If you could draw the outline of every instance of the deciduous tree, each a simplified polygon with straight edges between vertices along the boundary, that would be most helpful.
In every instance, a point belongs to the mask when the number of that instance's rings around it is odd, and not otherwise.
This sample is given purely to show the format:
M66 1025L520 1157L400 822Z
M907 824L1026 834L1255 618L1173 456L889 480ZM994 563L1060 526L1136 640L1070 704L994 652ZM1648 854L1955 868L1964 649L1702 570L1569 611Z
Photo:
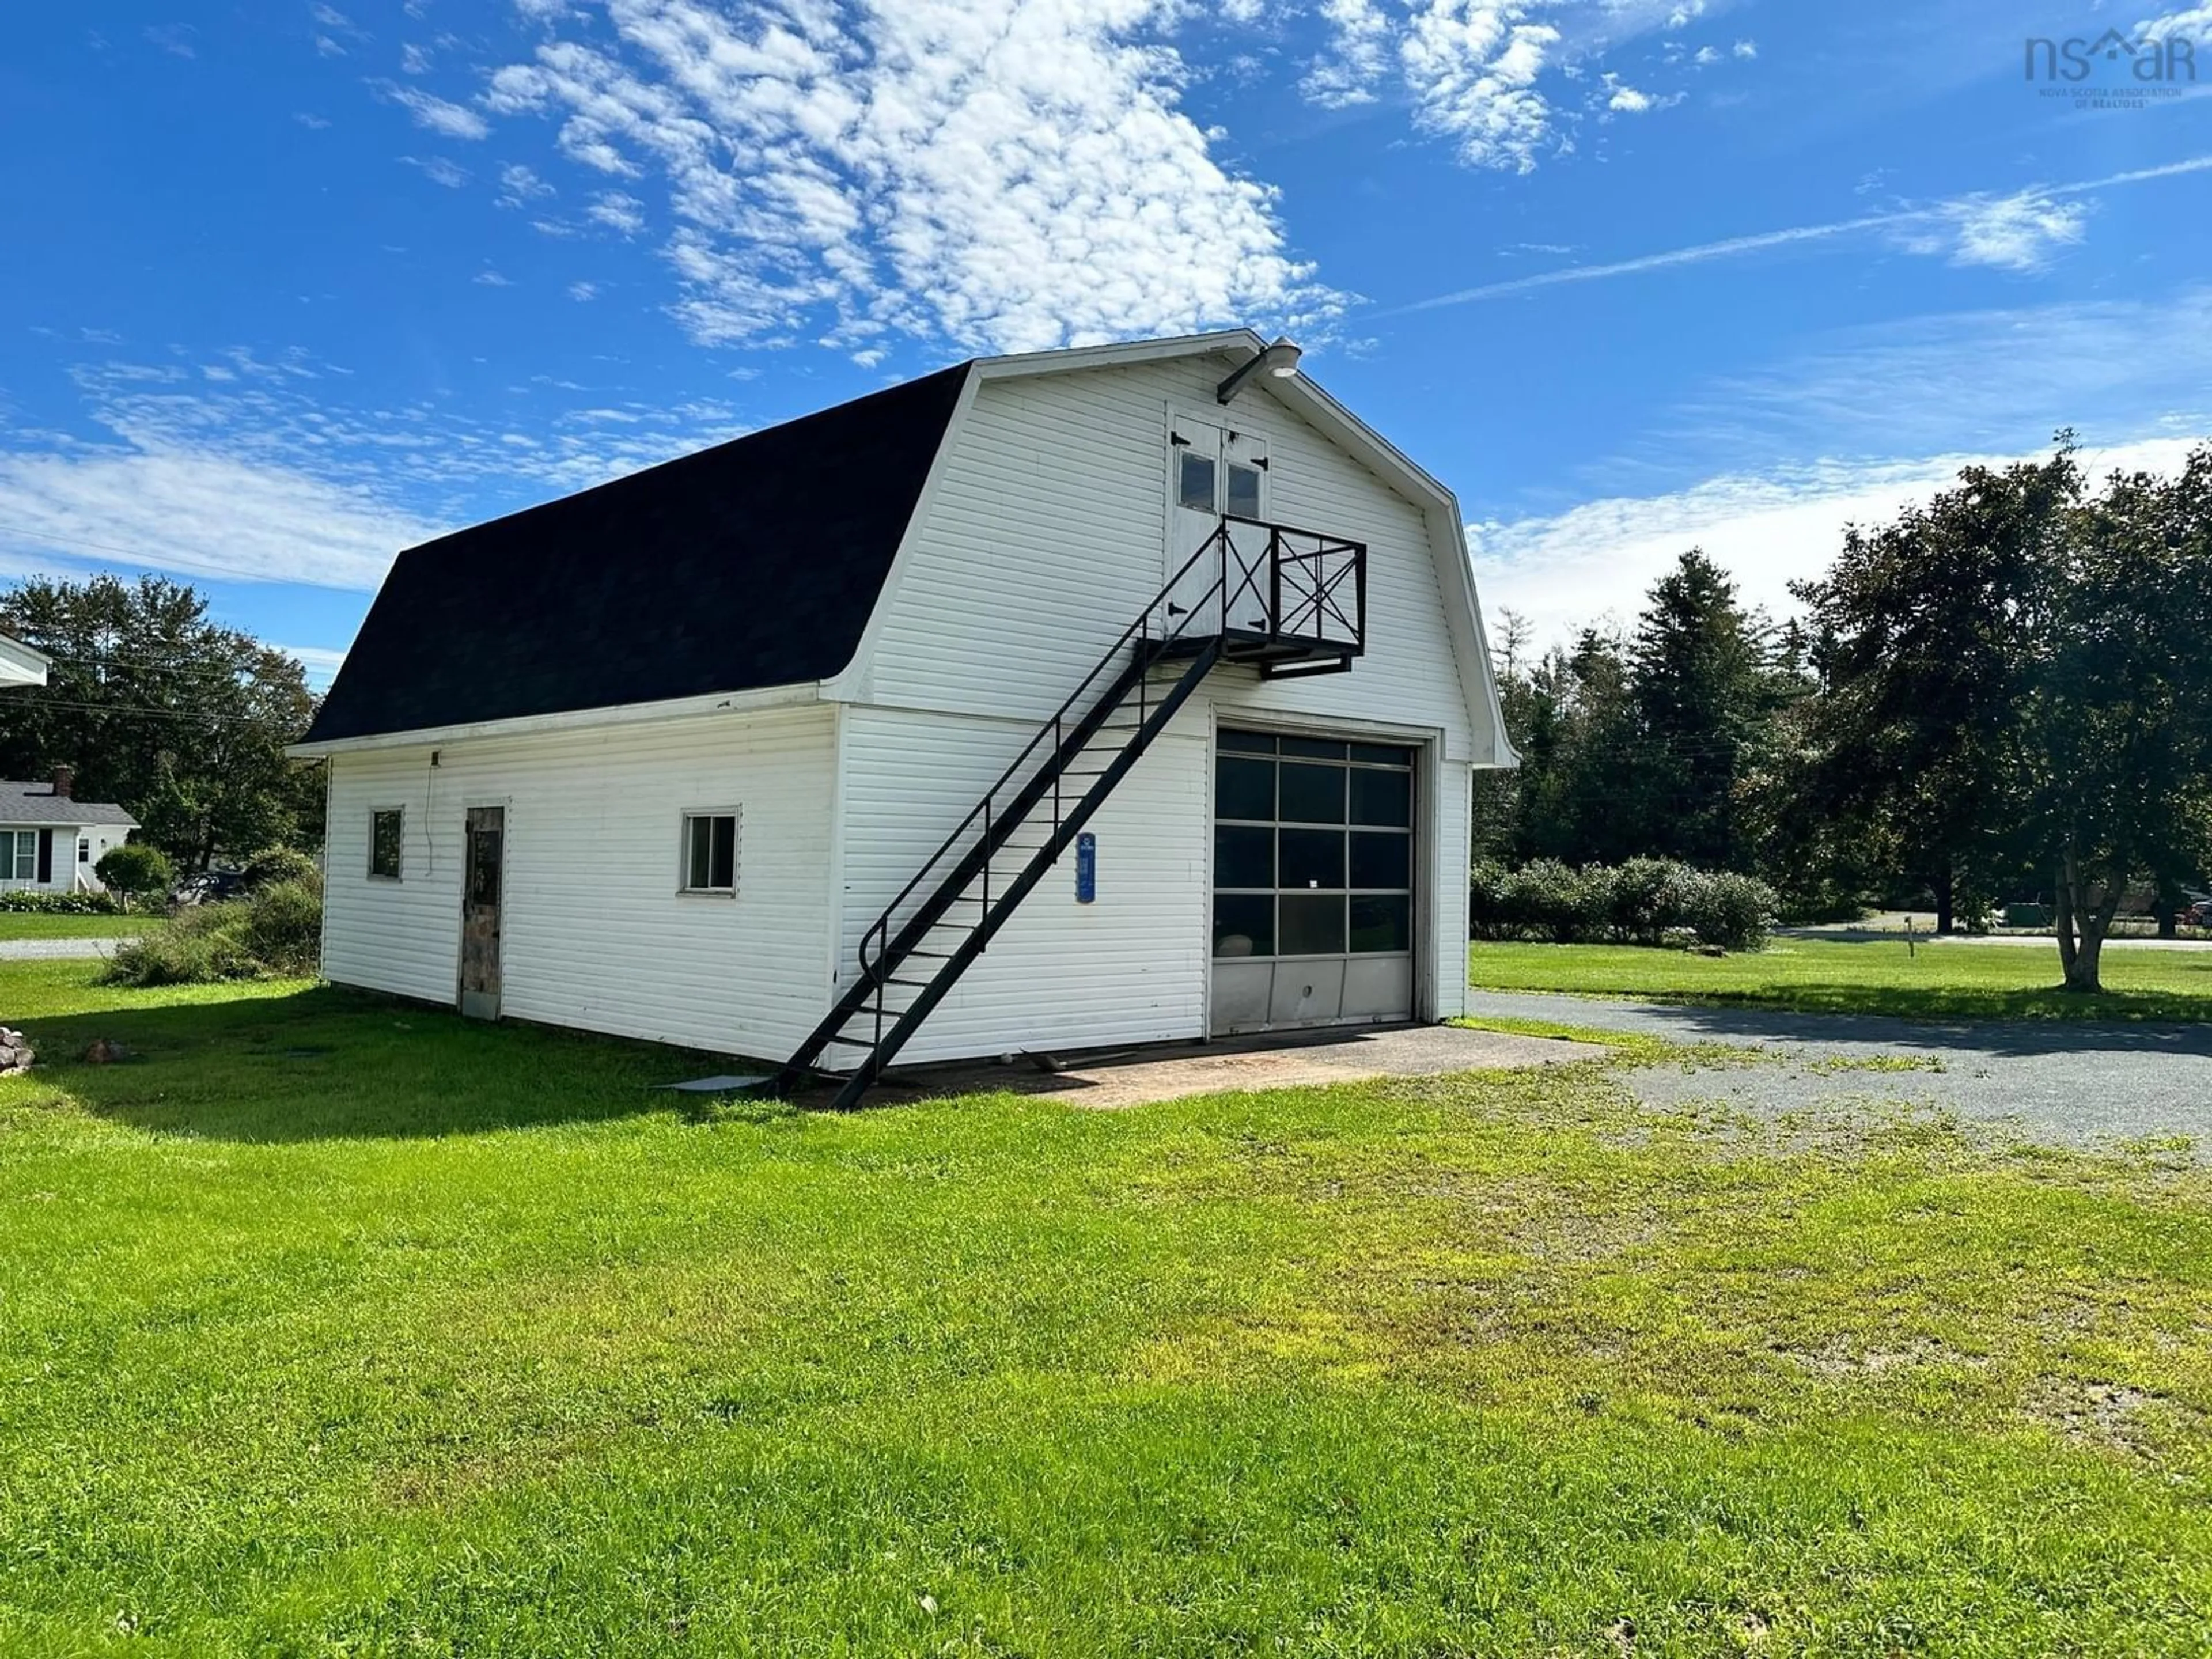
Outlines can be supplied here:
M76 584L33 578L0 598L0 626L54 659L48 685L0 693L0 776L40 778L59 763L75 766L79 795L120 802L142 821L143 836L187 868L203 868L218 853L242 856L270 843L320 840L320 779L292 769L282 749L304 732L314 706L300 662L243 633L210 622L205 599L191 587L149 576L131 584L105 574Z

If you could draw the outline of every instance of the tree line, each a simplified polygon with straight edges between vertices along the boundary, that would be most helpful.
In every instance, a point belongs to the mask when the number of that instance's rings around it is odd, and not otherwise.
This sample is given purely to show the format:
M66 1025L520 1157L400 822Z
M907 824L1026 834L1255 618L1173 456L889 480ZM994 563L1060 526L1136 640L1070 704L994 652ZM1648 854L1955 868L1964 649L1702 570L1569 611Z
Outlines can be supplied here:
M1963 471L1954 486L1877 527L1850 529L1829 571L1791 588L1803 614L1781 622L1745 605L1721 568L1694 550L1653 586L1629 629L1586 628L1571 643L1534 655L1525 623L1508 615L1497 645L1501 702L1522 769L1483 778L1475 806L1478 855L1582 864L1654 854L1762 877L1797 920L1846 915L1883 898L1919 897L1945 932L2014 896L2049 899L2068 987L2097 989L2100 946L2129 892L2153 893L2167 929L2184 892L2212 870L2212 447L2195 450L2174 476L2118 472L2093 485L2064 433L2048 461Z
M119 803L141 822L139 840L161 850L179 869L199 871L218 860L242 860L267 847L319 848L322 837L323 789L320 769L295 768L282 752L305 732L316 705L300 661L245 633L211 622L206 599L191 586L150 576L132 582L102 574L76 583L33 577L0 597L0 628L52 659L46 686L0 691L0 777L38 781L62 765L74 769L72 793L82 799Z

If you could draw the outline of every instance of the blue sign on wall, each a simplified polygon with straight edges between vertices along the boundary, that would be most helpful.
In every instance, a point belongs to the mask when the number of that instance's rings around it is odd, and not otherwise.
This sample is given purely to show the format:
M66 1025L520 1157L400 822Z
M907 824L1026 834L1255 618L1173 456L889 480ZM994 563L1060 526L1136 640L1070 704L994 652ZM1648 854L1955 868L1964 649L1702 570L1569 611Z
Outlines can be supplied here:
M1076 845L1076 896L1078 903L1095 902L1097 864L1096 836L1086 831L1079 834Z

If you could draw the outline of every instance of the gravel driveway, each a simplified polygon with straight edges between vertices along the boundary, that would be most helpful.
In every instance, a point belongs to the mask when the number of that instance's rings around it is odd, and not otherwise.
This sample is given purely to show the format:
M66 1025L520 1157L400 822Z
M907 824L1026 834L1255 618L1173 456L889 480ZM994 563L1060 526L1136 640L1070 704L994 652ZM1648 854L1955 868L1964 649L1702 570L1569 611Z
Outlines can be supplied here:
M18 960L84 958L109 956L121 941L118 937L0 940L0 961Z
M1468 1015L1510 1017L1657 1036L1679 1042L1719 1042L1767 1050L1781 1062L1734 1069L1656 1066L1629 1073L1627 1081L1649 1104L1668 1106L1691 1100L1723 1100L1748 1110L1771 1114L1851 1103L1933 1104L1969 1120L2004 1126L2033 1139L2081 1146L2145 1137L2191 1136L2200 1158L2212 1156L2212 1025L2109 1024L2056 1021L1928 1023L1870 1016L1829 1015L1474 990L1468 994ZM1910 1061L1910 1071L1854 1068Z

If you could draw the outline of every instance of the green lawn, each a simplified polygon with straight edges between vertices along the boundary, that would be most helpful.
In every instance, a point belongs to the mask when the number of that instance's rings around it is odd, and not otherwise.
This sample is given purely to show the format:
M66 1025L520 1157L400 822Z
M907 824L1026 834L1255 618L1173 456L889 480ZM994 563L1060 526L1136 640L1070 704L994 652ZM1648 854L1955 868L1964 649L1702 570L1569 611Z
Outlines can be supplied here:
M2054 945L2045 947L1923 942L1910 953L1904 940L1846 942L1791 939L1777 939L1763 951L1716 957L1635 946L1476 943L1470 951L1470 982L1480 988L1632 996L1827 1012L1870 1012L1924 1018L2087 1018L2110 1020L2202 1020L2212 1018L2212 953L2108 946L2101 959L2102 996L2073 996L2057 990L2061 976Z
M0 1002L55 1062L0 1085L0 1647L9 1654L1106 1654L2202 1653L2212 1593L2212 1173L2154 1152L2106 1158L1988 1145L1915 1118L1759 1128L1723 1115L1641 1113L1608 1065L1176 1102L1112 1115L1004 1095L832 1116L648 1093L697 1062L666 1051L458 1019L301 985L141 994L90 987L90 963L0 964ZM97 1067L66 1059L104 1035L142 1058Z
M39 913L0 912L0 940L116 937L142 933L150 923L146 915L56 915Z

